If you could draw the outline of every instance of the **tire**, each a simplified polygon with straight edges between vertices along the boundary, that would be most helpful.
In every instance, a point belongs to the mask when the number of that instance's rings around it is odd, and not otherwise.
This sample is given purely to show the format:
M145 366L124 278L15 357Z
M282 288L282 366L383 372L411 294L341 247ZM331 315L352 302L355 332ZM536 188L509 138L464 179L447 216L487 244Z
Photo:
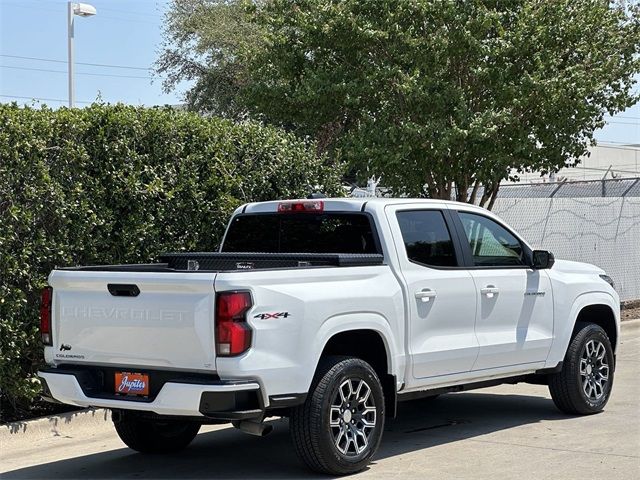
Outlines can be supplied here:
M564 413L578 415L586 415L601 412L609 399L613 382L615 365L613 351L609 338L603 329L599 325L588 323L578 323L566 353L561 372L550 375L549 382L549 389L555 405Z
M120 438L128 447L141 453L168 453L180 451L189 445L198 433L201 425L195 422L165 421L150 420L138 418L134 415L122 413L119 419L114 419L114 426Z
M322 359L314 378L311 389L304 404L292 410L290 420L290 432L296 453L312 471L333 475L344 475L361 471L368 465L378 448L384 428L385 416L384 394L379 378L369 364L360 359L340 356L330 356ZM348 404L350 408L342 409Z

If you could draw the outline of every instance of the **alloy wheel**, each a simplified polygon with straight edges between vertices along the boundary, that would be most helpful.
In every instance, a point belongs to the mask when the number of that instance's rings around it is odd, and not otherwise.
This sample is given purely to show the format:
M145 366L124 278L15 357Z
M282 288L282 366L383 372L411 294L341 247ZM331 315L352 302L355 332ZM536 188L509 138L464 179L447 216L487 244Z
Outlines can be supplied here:
M330 427L336 449L345 456L358 456L368 448L371 434L376 427L377 417L375 401L370 387L367 382L359 378L348 378L341 383L331 404L330 419Z
M579 364L579 372L581 379L583 393L589 401L599 401L606 393L609 380L610 369L608 364L606 348L604 344L598 340L592 339L587 342L582 353Z

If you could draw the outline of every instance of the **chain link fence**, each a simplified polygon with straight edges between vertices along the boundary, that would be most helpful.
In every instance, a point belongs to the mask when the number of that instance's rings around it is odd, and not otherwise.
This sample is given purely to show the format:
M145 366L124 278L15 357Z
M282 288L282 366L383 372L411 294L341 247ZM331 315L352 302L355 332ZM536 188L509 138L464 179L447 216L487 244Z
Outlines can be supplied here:
M502 185L492 210L514 228L535 247L552 251L557 258L594 264L605 270L614 280L622 301L640 299L640 177L580 182L575 182Z

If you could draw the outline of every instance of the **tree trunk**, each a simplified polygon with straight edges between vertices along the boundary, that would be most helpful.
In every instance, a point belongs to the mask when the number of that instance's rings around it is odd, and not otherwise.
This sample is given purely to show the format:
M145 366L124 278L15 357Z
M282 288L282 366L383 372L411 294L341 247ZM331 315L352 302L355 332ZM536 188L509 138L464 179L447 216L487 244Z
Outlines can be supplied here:
M490 185L485 184L484 186L484 190L479 202L479 206L483 207L484 208L489 199L491 189Z
M499 190L500 184L501 183L497 183L494 189L493 189L489 203L487 207L488 210L492 210L493 207Z
M444 179L436 181L431 175L431 179L427 183L427 192L429 193L429 197L433 199L451 200L451 194L452 182L448 180Z
M489 210L493 208L500 186L499 182L492 185L485 185L485 190L481 198L480 202L480 206Z
M463 181L459 182L456 182L456 200L460 202L464 202L467 203L468 201L468 185L469 185L467 181Z
M478 190L480 185L480 181L476 180L473 187L472 191L467 201L467 203L474 204L475 204L476 199Z

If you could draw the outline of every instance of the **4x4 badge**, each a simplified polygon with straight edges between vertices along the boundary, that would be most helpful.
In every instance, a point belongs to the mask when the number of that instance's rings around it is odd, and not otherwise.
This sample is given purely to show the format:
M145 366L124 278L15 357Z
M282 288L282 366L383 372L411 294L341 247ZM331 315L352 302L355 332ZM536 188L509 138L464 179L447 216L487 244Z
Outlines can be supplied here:
M254 315L254 318L258 318L263 320L265 319L269 319L286 318L290 316L291 316L289 312L276 312L274 313L266 313L258 314Z

